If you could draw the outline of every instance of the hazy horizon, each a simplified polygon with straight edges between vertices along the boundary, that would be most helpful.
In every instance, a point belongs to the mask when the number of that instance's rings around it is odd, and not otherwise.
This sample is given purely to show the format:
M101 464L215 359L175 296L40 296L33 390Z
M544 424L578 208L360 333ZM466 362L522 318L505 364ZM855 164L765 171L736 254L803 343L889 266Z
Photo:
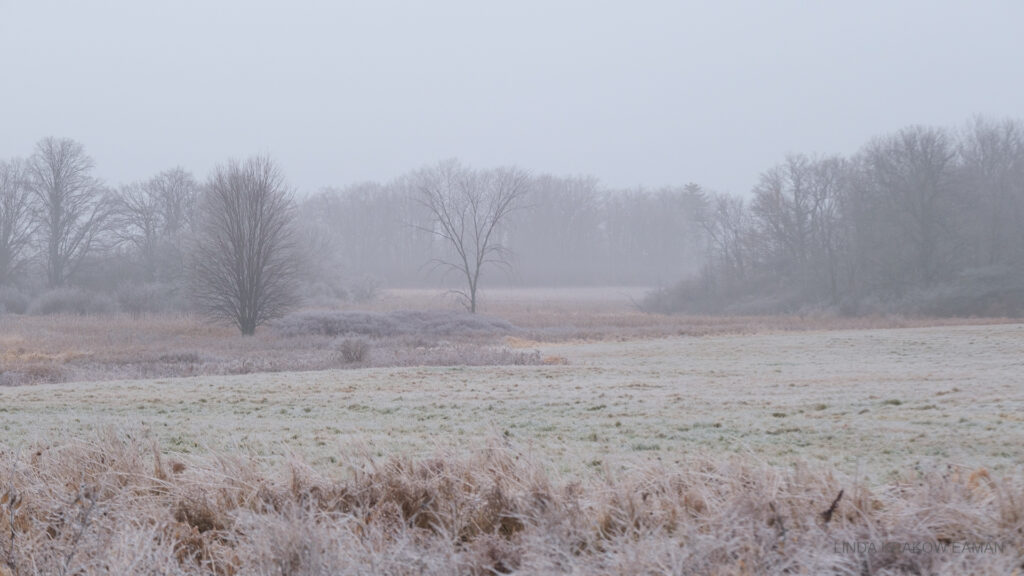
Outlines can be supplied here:
M974 3L929 2L824 4L738 2L683 6L674 2L611 3L605 2L430 3L376 2L370 5L248 2L145 4L120 0L100 4L0 1L0 49L6 55L2 106L7 113L0 158L30 155L37 140L50 135L78 139L97 163L97 174L115 185L145 178L179 164L200 176L228 158L268 152L282 165L292 186L304 193L366 181L383 181L444 158L457 157L474 166L518 165L535 173L594 175L608 187L683 185L692 181L712 189L746 195L761 172L791 152L850 154L870 138L910 124L957 126L973 115L1024 118L1024 80L1017 70L1024 40L1015 28L1024 18L1024 4L1009 1Z

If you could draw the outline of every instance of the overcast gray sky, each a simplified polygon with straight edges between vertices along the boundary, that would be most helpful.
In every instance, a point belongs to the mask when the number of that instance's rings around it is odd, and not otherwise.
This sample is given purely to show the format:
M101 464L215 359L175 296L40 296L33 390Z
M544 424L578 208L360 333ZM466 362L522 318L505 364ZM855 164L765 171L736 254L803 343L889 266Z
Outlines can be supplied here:
M97 173L113 184L144 178L178 164L202 177L218 161L269 152L282 164L292 185L303 191L367 180L385 180L439 159L457 157L480 168L514 163L538 173L593 174L608 186L656 186L694 182L719 190L746 193L761 172L790 152L852 153L868 138L914 123L959 125L975 114L1024 117L1024 2L864 1L832 2L475 1L259 2L250 0L147 2L137 0L74 2L0 0L0 158L28 155L37 139L51 134L79 139L97 162Z

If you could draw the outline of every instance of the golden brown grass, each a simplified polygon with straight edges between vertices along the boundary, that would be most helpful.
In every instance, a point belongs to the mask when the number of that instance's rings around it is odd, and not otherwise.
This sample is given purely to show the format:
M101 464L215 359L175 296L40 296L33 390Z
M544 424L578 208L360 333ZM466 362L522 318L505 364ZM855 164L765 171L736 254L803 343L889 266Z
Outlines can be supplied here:
M557 339L551 324L501 342L514 351L537 349L538 365L476 368L409 368L49 385L0 389L0 575L85 574L1011 574L1024 572L1024 470L1020 466L1020 326L821 331L797 320L755 325L711 321L743 335L635 339L626 320L607 321L586 345ZM133 332L125 319L19 320L0 331L1 355L14 361L78 371L81 362L149 354L182 364L216 354L246 358L301 358L327 352L305 340L245 339L189 319L157 317Z
M539 363L530 351L512 350L498 338L406 337L378 338L365 342L343 337L312 335L286 338L268 326L252 337L243 338L232 328L213 325L193 316L159 315L141 317L111 315L107 316L0 316L0 386L70 382L318 370L374 366L430 365L493 365Z
M529 290L498 289L486 293L481 305L482 312L506 319L519 328L518 334L506 340L452 337L379 339L370 343L369 350L355 356L343 339L319 336L283 337L270 328L262 328L255 337L243 338L231 327L212 325L190 315L47 316L43 317L0 315L0 386L25 384L319 370L350 367L466 364L489 365L524 363L561 363L561 359L532 357L525 354L542 343L735 334L820 330L889 328L1005 323L1008 319L950 319L887 317L850 318L833 316L721 317L670 316L641 313L631 304L641 291L608 289L571 290L567 289ZM373 302L348 307L380 312L409 309L460 309L458 304L437 290L392 290Z
M802 464L778 469L748 459L691 455L679 463L604 472L585 479L550 474L548 465L504 438L419 460L399 456L376 458L357 451L338 454L339 465L328 469L311 467L296 459L269 461L238 453L214 453L199 457L168 456L139 430L105 430L81 438L48 438L16 452L3 448L0 475L0 574L22 576L38 574L688 574L1018 574L1024 561L1024 478L947 467L908 471L887 485L869 485L829 469Z
M480 312L503 318L522 328L530 339L551 342L573 340L614 340L674 336L696 336L767 333L793 331L901 328L1012 323L1020 319L994 318L943 318L885 315L847 317L825 312L797 315L755 316L697 316L652 314L641 311L636 304L648 290L635 287L607 288L497 288L484 291L479 306ZM458 303L441 291L422 289L386 290L378 300L360 306L379 311L406 309L458 309Z
M238 445L267 454L301 453L310 462L327 465L341 443L370 442L382 453L417 451L420 455L440 443L458 445L489 434L508 432L519 441L531 442L566 473L594 468L593 462L630 466L635 461L671 460L695 450L752 455L782 466L794 457L817 461L884 481L912 462L932 466L947 462L1011 474L1024 460L1024 389L1019 383L1024 324L1011 325L784 333L541 344L539 358L565 358L565 364L515 366L378 368L295 373L289 372L186 378L0 387L0 436L13 443L52 434L85 433L105 424L145 423L166 447L179 451L234 450Z

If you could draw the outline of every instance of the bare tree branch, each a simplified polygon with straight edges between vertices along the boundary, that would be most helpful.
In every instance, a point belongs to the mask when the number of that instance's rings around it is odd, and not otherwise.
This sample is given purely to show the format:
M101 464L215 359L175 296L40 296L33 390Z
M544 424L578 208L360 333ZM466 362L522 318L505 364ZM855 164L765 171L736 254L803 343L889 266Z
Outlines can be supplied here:
M28 250L34 228L31 211L31 197L28 182L27 168L20 159L9 162L0 161L0 286L11 284L22 272L28 261Z
M479 282L483 268L488 265L510 266L510 254L498 235L499 230L510 214L521 206L521 202L529 190L531 179L527 173L516 168L505 168L480 172L464 167L456 160L449 160L419 173L416 178L420 201L432 216L433 227L425 230L440 238L452 254L447 257L434 258L435 266L443 266L458 273L465 278L467 290L458 292L464 296L466 308L471 312L476 313Z
M107 226L111 212L112 203L100 181L91 175L93 162L79 143L69 139L51 138L41 140L28 164L29 185L36 204L35 221L43 240L48 284L52 287L64 285L94 247Z
M295 277L299 269L295 227L295 203L279 169L268 157L253 157L244 162L230 161L227 165L218 167L207 182L202 201L202 218L195 250L196 296L202 310L211 318L229 321L237 326L244 335L252 335L258 326L282 315L296 303Z

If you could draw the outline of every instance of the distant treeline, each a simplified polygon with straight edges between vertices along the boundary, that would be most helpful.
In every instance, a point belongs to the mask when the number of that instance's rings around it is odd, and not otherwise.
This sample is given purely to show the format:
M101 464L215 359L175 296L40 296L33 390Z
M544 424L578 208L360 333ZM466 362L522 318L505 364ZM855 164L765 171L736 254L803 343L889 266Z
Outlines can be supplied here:
M19 313L101 313L119 310L134 313L186 310L193 306L191 269L198 247L201 200L211 181L203 182L181 167L172 168L143 181L112 187L94 175L94 164L81 144L69 139L43 138L28 159L0 160L0 311ZM697 269L702 232L696 217L705 199L697 185L651 191L601 189L594 178L533 175L510 218L502 220L496 233L508 261L485 272L488 285L639 285L666 285ZM431 262L450 254L451 246L432 232L438 223L424 203L422 169L384 183L365 183L341 189L325 189L296 201L301 261L299 283L305 302L315 304L371 298L380 286L404 287L458 285L456 274L446 278Z
M501 244L511 251L511 270L491 270L489 284L548 286L667 285L698 269L702 231L696 218L704 202L704 193L695 185L655 190L609 190L600 188L595 178L583 177L564 178L535 175L521 205L500 228ZM416 187L416 178L411 174L386 184L366 183L339 189L324 190L303 201L301 219L321 260L317 267L347 276L369 275L394 286L437 285L437 276L430 274L430 261L443 247L429 230L433 223Z
M512 254L510 270L488 270L488 285L609 285L672 286L653 293L643 304L650 312L771 313L827 310L850 314L895 312L968 315L1019 315L1024 313L1024 123L978 118L959 130L916 126L872 140L851 157L793 155L763 173L749 196L719 194L695 184L656 190L618 190L601 187L595 178L533 175L521 207L499 226L500 244ZM206 185L183 168L173 168L143 181L112 188L93 175L93 162L78 142L48 137L25 159L0 160L0 309L8 312L82 310L142 312L189 308L189 253L195 248L197 208ZM297 212L304 257L300 281L307 303L372 297L378 286L437 286L440 275L429 263L449 248L431 232L436 223L422 200L416 171L390 181L323 190L298 200Z
M959 130L914 126L874 139L851 157L793 155L763 173L749 198L708 193L700 217L704 240L704 258L699 275L650 296L645 303L650 310L677 312L773 313L827 310L850 314L887 313L892 312L937 315L1024 315L1024 124L1016 120L995 121L978 118Z

